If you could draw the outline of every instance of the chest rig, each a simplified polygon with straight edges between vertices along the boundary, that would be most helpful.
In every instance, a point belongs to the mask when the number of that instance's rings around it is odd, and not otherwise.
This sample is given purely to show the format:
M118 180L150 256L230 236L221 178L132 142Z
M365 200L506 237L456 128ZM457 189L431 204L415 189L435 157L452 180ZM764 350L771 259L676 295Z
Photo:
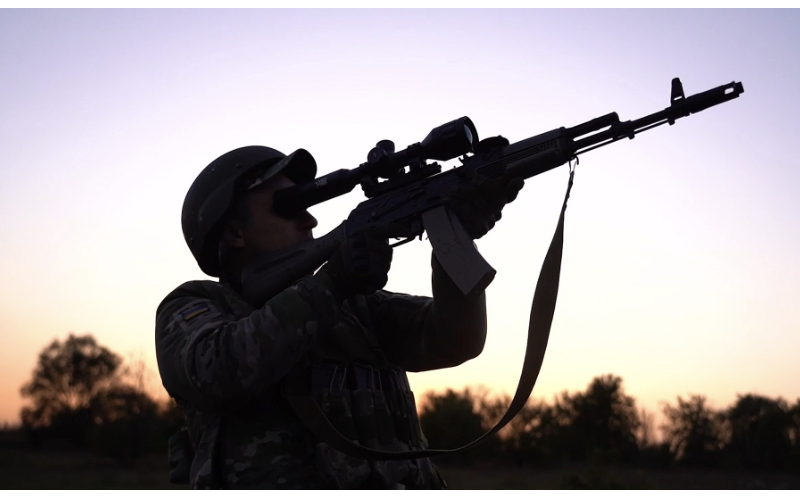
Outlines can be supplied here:
M393 450L411 450L424 448L424 441L417 416L415 399L404 370L389 363L378 343L364 296L353 296L343 305L340 321L330 332L317 338L308 353L305 362L298 365L285 380L284 391L289 394L309 395L319 407L331 424L346 438L371 448Z

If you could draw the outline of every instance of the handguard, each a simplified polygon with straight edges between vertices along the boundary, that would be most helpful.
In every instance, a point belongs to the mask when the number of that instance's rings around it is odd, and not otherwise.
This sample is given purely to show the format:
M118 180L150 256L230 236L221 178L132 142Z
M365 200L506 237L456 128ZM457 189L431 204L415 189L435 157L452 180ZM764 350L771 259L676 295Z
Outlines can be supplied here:
M426 231L436 257L448 275L459 288L465 296L483 292L494 279L496 272L492 267L482 256L456 216L443 205L441 205L422 214L423 225Z

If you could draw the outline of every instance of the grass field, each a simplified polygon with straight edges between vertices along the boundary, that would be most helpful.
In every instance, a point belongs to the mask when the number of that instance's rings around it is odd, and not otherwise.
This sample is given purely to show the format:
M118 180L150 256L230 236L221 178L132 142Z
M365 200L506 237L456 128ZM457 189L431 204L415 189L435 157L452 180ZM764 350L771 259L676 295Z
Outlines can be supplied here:
M688 470L675 469L671 470L615 467L600 467L585 465L575 465L568 467L541 470L531 469L505 469L439 468L451 489L473 489L480 490L515 489L519 490L538 489L656 489L660 490L677 489L726 489L730 490L747 489L800 489L800 475L793 475L786 473L771 473Z
M674 470L651 470L615 467L599 467L584 464L555 469L501 469L489 467L439 467L451 489L499 490L558 489L580 488L602 489L800 489L800 475L788 473ZM165 456L153 456L139 459L133 467L123 467L111 460L86 453L61 451L55 452L34 451L20 448L0 448L0 489L112 489L183 489L187 487L170 484L167 479L167 461Z

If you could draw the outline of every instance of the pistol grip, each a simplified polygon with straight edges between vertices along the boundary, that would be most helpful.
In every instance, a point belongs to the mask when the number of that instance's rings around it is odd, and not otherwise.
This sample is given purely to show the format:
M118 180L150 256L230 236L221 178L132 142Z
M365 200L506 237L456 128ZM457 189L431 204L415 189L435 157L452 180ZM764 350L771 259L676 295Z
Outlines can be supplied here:
M449 276L466 297L475 292L481 293L492 281L496 272L491 266L481 255L456 216L443 205L422 214L422 220L437 259Z

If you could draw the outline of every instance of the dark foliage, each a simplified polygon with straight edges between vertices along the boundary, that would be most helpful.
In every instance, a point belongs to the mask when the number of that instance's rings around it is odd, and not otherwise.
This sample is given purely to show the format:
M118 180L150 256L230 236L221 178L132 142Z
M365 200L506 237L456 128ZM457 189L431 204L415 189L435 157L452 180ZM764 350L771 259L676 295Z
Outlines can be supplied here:
M591 460L609 463L634 463L638 455L637 435L640 422L634 400L623 392L622 379L611 374L593 379L586 391L570 395L566 392L556 399L555 405L549 406L543 402L528 402L520 412L501 432L491 448L484 449L483 457L488 458L486 451L490 450L494 455L493 459L511 463L517 466L556 466L570 460L578 461ZM463 445L497 423L510 404L510 397L504 396L491 401L484 397L477 399L469 389L459 393L449 390L442 395L429 394L420 416L423 429L431 442L446 447ZM469 451L473 460L478 456L475 452Z
M563 443L563 437L566 432L563 418L556 407L552 407L543 402L528 401L516 416L500 431L501 447L504 458L518 467L530 466L547 467L563 463L568 459ZM481 404L481 411L486 422L492 426L497 423L509 407L511 400L510 396L502 396L492 401L484 400Z
M33 400L33 405L22 409L22 425L32 445L89 450L111 457L124 464L130 464L145 453L165 451L169 435L181 427L183 418L173 401L162 407L142 390L126 382L121 357L99 345L91 335L77 336L71 334L65 342L55 341L42 351L31 380L21 388L22 395Z
M610 374L594 378L585 392L572 395L565 394L557 404L558 412L564 415L565 431L564 438L571 460L584 460L598 458L606 462L615 462L634 463L638 449L636 435L639 424L639 418L634 399L623 392L621 377Z
M800 399L798 399L796 403L789 409L790 421L789 428L789 432L792 444L792 448L790 453L789 462L790 466L796 471L800 472Z
M463 446L482 436L486 430L483 424L483 419L478 410L478 402L470 390L466 388L461 394L449 389L444 393L439 395L432 392L425 395L424 403L420 415L420 421L421 427L432 449L451 449ZM481 458L493 458L498 451L498 441L494 438L464 453L453 455L442 456L439 462L451 464L470 464Z
M771 399L761 396L749 394L738 397L736 402L726 413L730 431L730 437L725 447L726 456L736 465L759 468L783 468L788 465L792 449L791 431L792 417L789 406L783 399Z
M23 408L21 415L23 425L37 442L54 441L80 448L87 446L89 432L94 424L91 404L100 392L115 384L118 370L122 362L121 357L99 345L92 335L77 336L71 333L65 342L55 340L41 352L31 380L21 388L21 394L33 400L33 405Z
M106 390L95 396L90 405L95 424L91 434L91 449L104 455L112 457L123 463L130 463L154 447L153 440L158 434L159 409L156 403L148 396L132 387L118 386Z
M98 345L92 335L76 336L71 333L65 343L55 340L41 352L31 380L21 388L21 395L33 399L33 406L24 408L22 412L22 422L26 427L33 428L58 424L59 418L76 425L86 418L84 410L88 409L91 400L102 389L113 383L117 369L121 366L122 359L107 349Z
M725 414L709 408L705 396L695 395L690 395L687 401L678 396L678 403L676 408L664 403L663 410L666 420L663 430L667 441L680 464L696 467L705 467L720 465L722 457L721 453L725 442Z
M616 464L669 468L676 464L689 467L723 467L800 471L800 400L790 406L786 401L752 394L741 395L731 407L721 412L711 408L703 395L691 395L685 400L678 396L676 405L664 404L663 444L655 440L654 416L636 408L635 400L624 393L622 378L610 374L594 378L583 392L557 394L552 405L531 399L511 422L492 438L466 452L437 457L436 462L445 465L491 464L553 468L576 462L590 465L589 470L564 476L561 487L601 489L626 487L641 488L643 484L618 478L608 469ZM2 430L3 443L18 444L22 436L35 445L93 451L128 466L149 453L164 454L169 436L185 425L183 414L173 400L159 405L122 369L122 358L98 344L91 335L79 336L71 335L63 342L56 340L42 350L31 379L20 391L33 402L22 410L23 435L13 430ZM420 411L420 424L432 449L451 449L470 443L496 424L508 408L511 398L505 395L489 399L486 391L448 389L441 394L427 393Z

